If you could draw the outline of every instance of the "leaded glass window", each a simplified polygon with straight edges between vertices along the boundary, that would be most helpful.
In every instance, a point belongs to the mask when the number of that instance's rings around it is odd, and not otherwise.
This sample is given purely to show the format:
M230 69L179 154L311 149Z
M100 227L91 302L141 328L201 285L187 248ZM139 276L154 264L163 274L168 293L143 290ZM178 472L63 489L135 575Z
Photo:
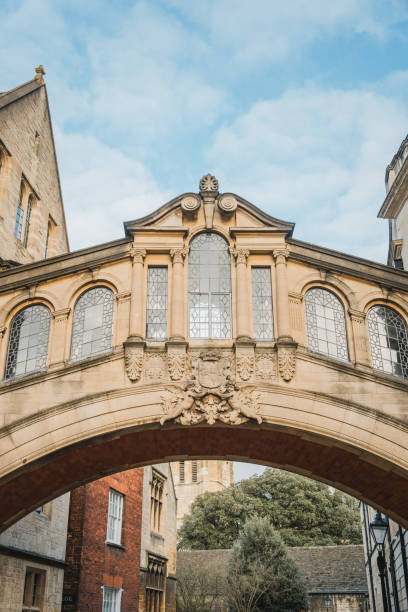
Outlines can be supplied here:
M207 232L198 235L191 241L189 259L189 337L194 338L230 338L232 334L231 301L231 279L230 256L227 243L219 234Z
M114 297L112 291L105 287L96 287L85 292L78 300L74 310L71 349L71 360L78 360L110 351L112 347L112 337L113 319Z
M24 242L23 240L24 247L27 247L29 233L29 229L31 220L32 206L32 196L30 195L28 200L27 207L26 221L25 225L24 238Z
M270 267L251 267L252 279L252 298L253 320L253 328L254 338L258 340L272 340L274 336L273 323L272 295L271 272Z
M306 322L307 330L308 346L309 350L336 358L342 360L349 361L345 315L343 306L339 299L331 292L321 288L314 288L307 291L305 298Z
M21 239L22 229L23 227L24 211L22 207L23 193L23 183L20 184L20 189L19 200L17 209L16 214L15 226L14 231L15 236L19 239Z
M377 305L370 308L367 314L367 321L371 350L373 368L399 377L408 378L408 339L407 328L404 320L400 314L391 308Z
M160 340L166 339L167 333L167 312L168 272L167 267L148 267L147 297L147 339Z
M17 313L11 324L5 373L5 378L8 379L18 376L45 369L47 362L50 324L51 316L50 311L45 305L37 304L25 308Z

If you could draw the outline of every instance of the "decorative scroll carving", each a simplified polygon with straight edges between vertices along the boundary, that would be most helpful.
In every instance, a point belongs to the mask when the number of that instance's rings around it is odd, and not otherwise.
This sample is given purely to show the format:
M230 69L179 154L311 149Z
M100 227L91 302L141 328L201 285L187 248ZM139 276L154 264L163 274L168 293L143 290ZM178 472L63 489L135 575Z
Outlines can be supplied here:
M289 256L290 252L288 248L286 247L281 247L283 248L278 248L273 250L273 256L277 263L284 263Z
M246 381L250 379L254 369L254 360L252 354L243 355L237 356L236 360L236 364L237 371L241 380Z
M277 361L275 353L268 353L264 352L256 355L256 379L263 381L269 381L272 379L276 378L277 372Z
M175 248L170 250L170 255L172 259L173 263L183 263L184 259L188 253L188 249L184 247L183 248L179 247L181 248Z
M166 378L166 356L161 353L151 353L146 357L145 372L146 378L152 380L161 380Z
M195 214L198 210L200 208L201 202L198 196L190 195L189 196L185 196L181 201L181 207L184 213Z
M201 178L199 186L200 192L201 194L210 192L213 193L217 194L219 188L218 181L215 177L210 174L206 174Z
M249 255L249 249L231 247L230 250L231 255L233 255L236 259L237 264L242 264L240 263L246 264L247 258Z
M289 346L278 346L278 362L279 372L282 378L287 382L291 380L295 374L296 368L296 348Z
M125 353L125 365L126 371L128 376L131 381L135 382L139 380L141 376L143 365L144 350L142 344L124 343Z
M175 381L182 379L184 374L186 362L186 357L185 352L170 352L169 350L168 357L168 363L170 378Z
M230 214L234 212L237 208L237 201L235 197L231 195L222 195L218 200L218 206L221 212L225 214Z
M254 392L253 387L244 389L236 385L231 373L231 359L217 351L204 351L192 362L192 378L185 388L171 388L162 399L163 416L160 421L162 425L167 421L174 420L183 425L191 425L205 421L211 425L218 421L234 425L238 425L253 419L261 424L262 418L259 413L259 394Z
M139 263L143 264L145 256L146 256L146 250L141 248L133 247L132 247L129 252L132 258L134 263Z

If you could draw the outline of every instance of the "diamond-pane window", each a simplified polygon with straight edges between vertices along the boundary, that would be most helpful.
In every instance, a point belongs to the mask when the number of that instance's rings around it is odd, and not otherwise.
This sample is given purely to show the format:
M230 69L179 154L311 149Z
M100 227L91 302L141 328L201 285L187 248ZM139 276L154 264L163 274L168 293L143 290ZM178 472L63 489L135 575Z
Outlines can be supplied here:
M345 315L343 306L339 299L331 292L321 288L315 288L308 290L305 296L305 305L308 346L309 350L345 361L349 360Z
M230 338L232 334L231 301L231 277L230 256L227 243L219 234L207 232L198 235L191 241L189 259L189 337L194 338Z
M18 376L46 369L48 350L51 313L46 306L39 304L22 309L14 318L11 324L5 373L5 380Z
M252 267L251 271L252 275L252 297L253 319L253 328L254 338L258 340L271 340L274 338L273 319L272 296L271 271L269 267Z
M408 339L407 328L404 320L400 314L391 308L384 306L374 306L367 312L367 322L369 334L373 368L389 374L405 378L408 378Z
M73 323L71 347L71 360L77 360L82 359L110 351L112 347L112 337L113 319L114 297L112 291L104 287L96 287L85 292L78 300L75 306L73 318Z
M167 318L168 286L168 272L167 267L148 267L147 297L147 329L146 333L148 339L157 340L162 340L166 339L167 333Z

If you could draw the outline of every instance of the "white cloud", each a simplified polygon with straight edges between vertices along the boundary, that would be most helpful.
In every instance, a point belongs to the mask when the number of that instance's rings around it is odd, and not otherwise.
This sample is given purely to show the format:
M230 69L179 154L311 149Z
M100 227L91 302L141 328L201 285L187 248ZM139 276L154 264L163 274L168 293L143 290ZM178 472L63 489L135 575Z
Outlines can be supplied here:
M377 260L384 260L386 252L386 222L376 220L376 214L385 195L383 178L386 164L391 158L405 134L408 123L408 112L401 102L374 92L362 91L328 91L311 88L288 90L279 98L254 104L249 111L217 131L207 157L220 175L223 190L235 190L273 215L298 222L295 235L300 238Z
M62 175L63 192L71 249L73 250L124 237L122 222L141 217L157 208L170 198L170 194L161 191L147 169L139 162L105 145L97 139L90 136L68 135L57 132L56 137Z

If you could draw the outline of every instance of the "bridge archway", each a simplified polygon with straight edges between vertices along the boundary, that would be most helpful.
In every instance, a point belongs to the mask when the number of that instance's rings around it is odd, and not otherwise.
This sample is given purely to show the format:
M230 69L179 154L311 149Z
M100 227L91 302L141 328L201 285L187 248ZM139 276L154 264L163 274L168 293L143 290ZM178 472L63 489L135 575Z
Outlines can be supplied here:
M402 423L356 405L317 394L292 392L265 384L260 390L262 397L262 424L250 420L242 425L212 424L186 426L172 421L160 426L161 407L160 400L166 387L154 386L140 390L94 396L69 405L60 405L10 429L6 440L8 448L8 469L0 481L0 499L7 501L0 505L0 523L5 528L42 503L79 485L114 472L150 463L193 458L205 458L239 460L265 464L293 471L333 485L379 508L408 528L408 489L407 448L408 428Z

